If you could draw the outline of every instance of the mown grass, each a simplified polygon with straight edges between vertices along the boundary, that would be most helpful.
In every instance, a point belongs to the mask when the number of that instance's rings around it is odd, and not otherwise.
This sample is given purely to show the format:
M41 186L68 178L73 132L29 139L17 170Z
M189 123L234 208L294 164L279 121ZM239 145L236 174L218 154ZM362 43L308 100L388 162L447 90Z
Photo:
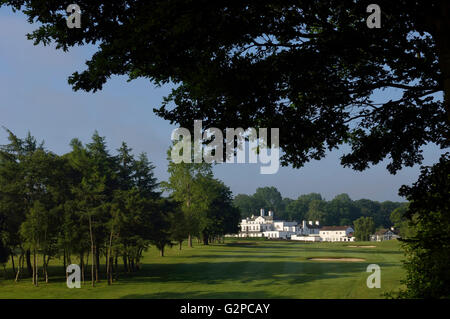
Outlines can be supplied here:
M38 287L32 287L31 278L24 278L18 283L13 283L11 267L7 269L10 278L5 280L2 273L0 277L0 298L383 298L384 293L397 290L401 287L400 281L404 276L401 262L403 254L397 241L389 241L377 243L356 243L359 245L376 245L376 248L352 248L347 246L355 243L303 243L288 241L258 241L229 239L225 244L213 244L208 246L196 245L192 248L185 247L180 251L177 246L167 249L165 257L161 257L153 247L145 253L141 270L133 275L120 274L118 281L109 287L104 279L93 288L87 281L80 289L67 289L60 260L54 260L51 264L50 283L40 282ZM366 267L370 264L378 264L381 268L381 288L369 289L366 284L367 277L371 274L366 272ZM342 257L365 258L364 262L332 262L307 260L312 257Z

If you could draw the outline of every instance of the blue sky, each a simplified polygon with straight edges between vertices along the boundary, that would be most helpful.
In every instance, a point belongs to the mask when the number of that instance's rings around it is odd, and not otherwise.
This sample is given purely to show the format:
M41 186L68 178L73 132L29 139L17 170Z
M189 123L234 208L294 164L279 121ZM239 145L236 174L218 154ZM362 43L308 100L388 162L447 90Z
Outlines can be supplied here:
M160 105L163 96L169 92L170 87L157 88L144 79L126 83L126 77L114 77L107 83L102 91L94 93L74 92L67 83L67 78L73 71L85 69L84 63L94 52L92 47L73 48L67 53L55 50L53 46L33 46L32 41L27 40L25 34L33 30L21 13L13 13L9 8L1 7L0 13L0 125L5 126L22 138L28 130L40 140L44 140L47 148L59 154L70 151L69 142L74 136L87 143L95 130L107 138L108 145L111 150L117 149L122 141L126 141L135 153L146 152L156 167L155 174L160 181L168 178L166 152L171 143L170 136L175 127L155 115L152 110ZM301 194L313 192L321 193L327 200L341 193L348 193L352 199L367 198L380 201L389 200L404 200L397 195L399 187L404 184L410 184L416 180L419 173L419 166L404 169L395 175L390 175L385 168L387 161L362 172L358 172L340 166L339 159L344 150L330 152L322 161L312 161L300 169L281 167L276 175L259 175L260 164L221 164L214 167L215 175L231 187L234 195L241 193L253 194L258 186L276 186L284 197L296 198ZM437 161L441 152L436 146L427 146L424 151L425 166ZM0 144L5 144L7 135L4 131L0 131ZM396 94L391 91L382 94Z

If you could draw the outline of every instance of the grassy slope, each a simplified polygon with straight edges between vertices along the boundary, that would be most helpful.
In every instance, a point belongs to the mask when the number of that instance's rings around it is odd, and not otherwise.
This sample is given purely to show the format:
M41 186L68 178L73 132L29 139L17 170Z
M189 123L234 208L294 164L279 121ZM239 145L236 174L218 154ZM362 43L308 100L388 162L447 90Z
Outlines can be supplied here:
M80 289L68 289L62 276L51 276L49 285L41 282L39 287L33 287L29 278L15 284L12 279L4 280L3 273L0 277L0 298L380 298L382 293L398 289L404 272L401 266L402 254L396 241L376 243L377 248L354 248L346 247L349 243L305 243L277 241L253 241L245 240L246 244L238 244L233 240L229 240L225 245L219 244L207 246L196 245L191 249L184 247L180 252L177 246L167 250L166 257L160 258L156 250L150 249L145 255L142 270L132 276L121 275L118 281L109 287L103 279L94 289L87 283ZM378 264L381 268L381 289L369 289L366 285L366 279L370 274L366 272L366 266L372 263ZM366 258L365 262L328 262L307 260L307 258L321 256ZM59 261L54 261L51 272L61 273L61 268ZM360 245L370 243L350 243Z

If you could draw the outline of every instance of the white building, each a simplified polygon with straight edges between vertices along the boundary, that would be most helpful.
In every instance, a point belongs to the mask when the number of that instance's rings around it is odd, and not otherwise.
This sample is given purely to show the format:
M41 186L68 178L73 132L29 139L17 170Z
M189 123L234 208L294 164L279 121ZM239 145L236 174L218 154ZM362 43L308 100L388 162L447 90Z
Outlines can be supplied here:
M319 234L321 241L334 242L350 241L354 241L355 239L353 236L353 232L354 232L353 228L349 226L325 226L320 229Z
M267 217L265 214L264 209L260 209L260 216L252 216L242 220L240 224L240 231L237 237L259 237L283 239L288 239L300 241L317 242L321 241L332 242L339 242L354 241L353 233L354 231L352 227L348 226L330 226L320 227L319 221L311 222L313 221L302 221L301 226L296 222L278 221L274 220L274 215L272 211L269 211Z
M304 241L317 242L321 241L319 234L314 234L310 235L293 235L291 236L291 240Z
M255 217L254 215L241 220L240 227L241 229L237 237L264 237L264 232L274 230L273 212L270 210L268 216L265 216L264 209L260 209L260 216Z
M382 229L378 231L373 235L371 236L371 240L374 241L381 241L388 240L397 239L400 237L397 233L394 228L390 228L392 229Z
M311 221L308 222L308 223L304 220L303 220L300 234L308 236L309 235L319 235L319 231L320 227L319 221L315 221L315 223L314 223Z
M269 211L266 217L264 209L260 209L260 216L255 217L254 215L245 219L242 219L240 226L241 229L237 237L255 237L278 238L288 239L294 234L298 234L298 227L297 222L275 221L273 211Z
M291 240L304 241L309 241L316 242L321 241L321 239L319 235L319 231L320 227L319 221L315 221L315 224L311 221L308 222L308 223L304 220L302 223L301 227L298 228L297 234L291 236Z
M240 224L240 231L237 237L257 237L276 238L300 240L311 241L318 241L319 235L319 230L320 226L318 220L314 223L311 221L307 222L303 221L301 225L294 221L289 222L287 221L278 221L274 220L274 215L272 211L269 211L266 217L264 209L260 209L260 216L252 216L242 220ZM299 239L299 236L307 236L307 239Z

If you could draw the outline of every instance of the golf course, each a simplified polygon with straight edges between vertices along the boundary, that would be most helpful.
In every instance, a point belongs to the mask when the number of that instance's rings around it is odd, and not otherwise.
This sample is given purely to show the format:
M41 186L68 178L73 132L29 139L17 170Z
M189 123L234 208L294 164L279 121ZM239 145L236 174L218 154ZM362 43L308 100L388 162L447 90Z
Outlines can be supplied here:
M196 245L192 248L174 246L166 250L166 256L160 257L157 249L151 248L144 254L141 270L132 274L119 273L118 280L109 286L104 278L92 288L89 279L89 269L86 270L86 282L78 289L69 289L66 285L61 261L57 260L50 262L50 282L46 283L41 279L37 288L33 286L30 278L23 278L18 282L14 283L11 265L7 265L7 280L2 271L0 277L0 298L190 298L367 298L384 298L383 294L400 288L404 273L402 266L403 254L397 241L341 243L304 243L300 242L240 239L227 239L224 244ZM378 264L381 270L381 288L367 288L366 281L369 275L366 269L369 264Z

